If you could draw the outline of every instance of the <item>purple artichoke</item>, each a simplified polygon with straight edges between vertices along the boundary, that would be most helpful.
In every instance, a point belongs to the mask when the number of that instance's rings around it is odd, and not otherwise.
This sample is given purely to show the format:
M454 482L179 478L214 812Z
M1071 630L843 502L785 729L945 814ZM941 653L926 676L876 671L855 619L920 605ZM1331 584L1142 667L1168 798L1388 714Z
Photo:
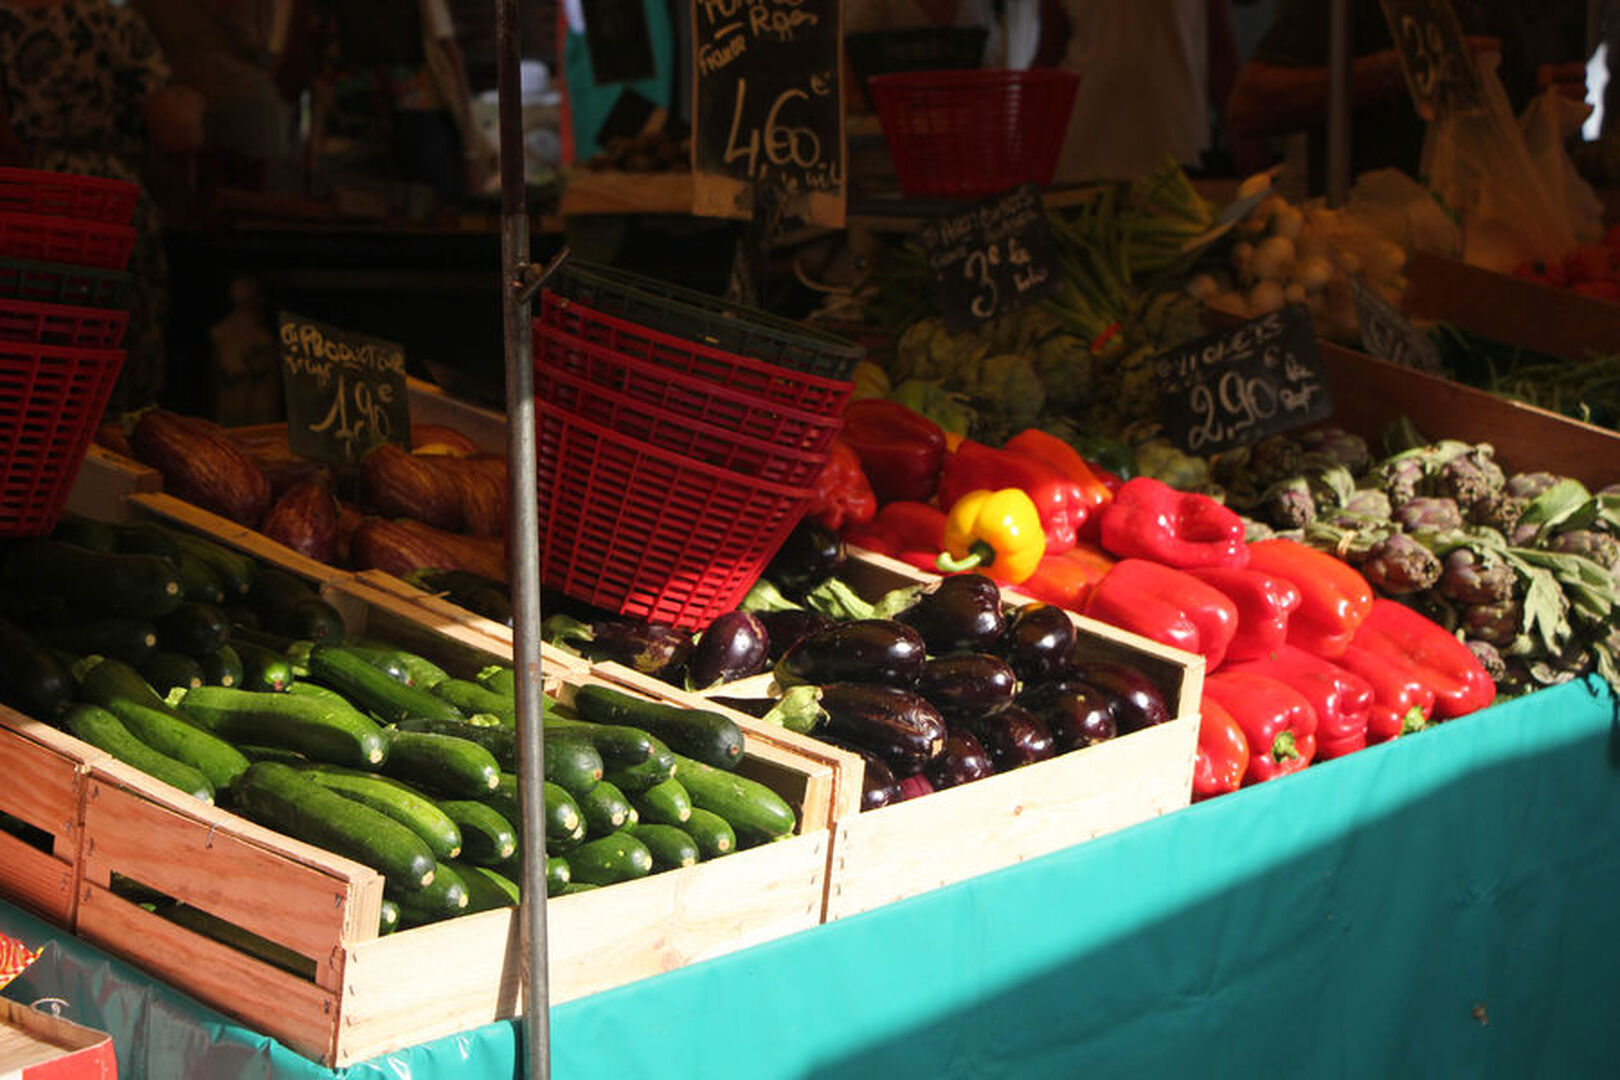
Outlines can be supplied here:
M1498 604L1512 599L1517 581L1516 573L1506 562L1472 548L1461 547L1452 551L1445 557L1443 569L1438 581L1438 590L1447 598L1463 605Z
M1489 642L1471 638L1465 642L1468 647L1480 661L1493 682L1500 683L1507 677L1507 665L1497 647Z
M1473 605L1463 610L1461 625L1467 637L1477 639L1502 648L1510 646L1519 635L1523 621L1523 608L1516 599L1503 602Z
M1612 571L1620 564L1620 541L1609 534L1590 529L1575 529L1554 535L1544 546L1547 550L1584 556Z
M1360 436L1337 427L1323 427L1295 433L1295 439L1306 452L1323 454L1331 458L1355 475L1363 472L1370 464L1370 452L1366 440Z
M1425 546L1407 534L1395 532L1372 546L1359 564L1360 571L1374 589L1387 596L1404 596L1432 588L1441 577L1442 567L1437 557Z
M1457 503L1449 498L1434 496L1418 496L1397 505L1392 517L1405 531L1412 532L1421 530L1440 531L1459 531L1463 525L1463 517Z

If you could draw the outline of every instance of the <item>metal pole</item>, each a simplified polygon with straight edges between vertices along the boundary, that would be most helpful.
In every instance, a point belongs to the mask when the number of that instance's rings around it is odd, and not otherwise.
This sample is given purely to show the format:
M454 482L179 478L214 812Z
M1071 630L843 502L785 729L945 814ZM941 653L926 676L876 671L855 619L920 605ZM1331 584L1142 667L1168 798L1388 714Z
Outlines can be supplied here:
M1349 0L1331 0L1329 35L1329 80L1325 182L1328 205L1335 207L1343 206L1348 199L1350 182L1351 111L1352 106L1350 41L1351 27Z
M519 772L523 833L530 845L538 845L545 834L541 781L544 771L540 637L536 439L529 283L524 279L529 267L529 232L522 117L518 0L495 0L500 144L502 296L505 351L510 517L510 568L513 587L515 691L520 744ZM525 1055L529 1080L550 1080L549 978L544 858L530 851L524 861L521 913L525 950Z

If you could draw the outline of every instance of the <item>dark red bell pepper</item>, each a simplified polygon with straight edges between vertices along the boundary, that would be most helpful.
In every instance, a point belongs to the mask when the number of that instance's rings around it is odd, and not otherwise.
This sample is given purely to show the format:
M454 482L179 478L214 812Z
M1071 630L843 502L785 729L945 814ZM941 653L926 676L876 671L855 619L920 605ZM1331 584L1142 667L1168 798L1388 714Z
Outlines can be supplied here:
M1177 568L1246 565L1248 558L1243 519L1235 512L1203 494L1180 491L1152 477L1136 477L1123 483L1102 513L1099 541L1107 551L1122 558L1145 558Z
M1248 740L1250 760L1244 784L1259 783L1304 769L1314 759L1316 716L1306 698L1284 682L1266 675L1251 673L1219 672L1205 679L1203 694L1228 710L1242 728Z
M1224 658L1236 626L1238 611L1228 596L1182 571L1146 559L1125 559L1116 564L1088 593L1082 613L1159 642L1204 656L1207 670L1217 669Z
M1238 614L1236 630L1226 655L1227 662L1265 658L1284 646L1290 614L1299 606L1301 599L1298 589L1288 580L1248 567L1189 568L1186 572L1220 591L1234 601Z
M1373 702L1368 715L1368 743L1376 744L1421 730L1426 726L1434 708L1434 694L1416 668L1408 661L1368 647L1353 640L1343 653L1331 661L1360 677L1373 688Z
M951 507L963 496L977 490L1021 489L1032 499L1040 516L1048 554L1059 554L1073 547L1087 513L1088 497L1079 484L1042 458L1014 450L992 448L972 440L964 441L945 458L939 481L938 498L942 506Z
M840 438L855 451L870 484L880 504L903 500L925 502L934 497L946 451L945 433L934 421L898 403L884 399L873 398L854 401L846 405Z
M1331 759L1362 749L1367 745L1369 719L1375 696L1373 688L1366 680L1339 665L1293 646L1285 646L1269 657L1226 665L1222 672L1250 672L1279 679L1303 695L1310 703L1317 717L1316 738L1318 759Z
M834 439L830 446L828 461L812 483L812 492L805 516L835 531L870 521L876 513L877 505L875 493L866 477L859 458L851 447L840 439Z
M1006 449L1029 454L1047 461L1074 482L1079 488L1085 507L1085 515L1077 531L1080 536L1094 539L1100 528L1101 509L1112 500L1115 488L1111 488L1073 446L1058 437L1038 428L1029 428L1010 438L1004 445Z
M1199 734L1193 778L1193 800L1198 801L1236 790L1241 787L1249 766L1251 755L1245 733L1230 712L1206 694L1201 697Z
M1012 587L1030 597L1075 611L1081 611L1088 591L1111 570L1117 561L1094 545L1081 541L1074 548L1057 555L1045 554L1032 576Z
M843 533L844 543L905 561L912 565L938 572L937 560L944 547L946 514L937 507L922 502L899 501L882 505L871 521L845 529Z
M1457 637L1418 612L1393 600L1378 598L1355 636L1355 643L1392 662L1397 658L1411 665L1435 696L1434 713L1442 719L1452 719L1488 706L1494 701L1496 690L1494 682L1475 654Z
M1332 658L1342 653L1371 608L1373 597L1371 587L1357 570L1332 555L1291 539L1275 538L1249 543L1249 567L1289 580L1300 591L1301 601L1289 618L1287 642L1323 657Z

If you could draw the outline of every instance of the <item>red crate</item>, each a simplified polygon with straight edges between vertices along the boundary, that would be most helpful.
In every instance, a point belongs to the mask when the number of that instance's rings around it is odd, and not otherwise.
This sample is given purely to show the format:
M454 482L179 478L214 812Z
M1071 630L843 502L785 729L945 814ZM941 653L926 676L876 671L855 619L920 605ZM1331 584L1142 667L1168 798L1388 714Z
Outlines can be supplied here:
M0 256L16 259L36 260L117 270L125 268L135 241L135 231L132 227L46 215L0 212Z
M104 411L125 355L121 350L72 348L16 342L0 342L0 536L42 535L54 527L87 448Z
M77 305L106 309L127 308L133 288L133 275L128 271L99 269L56 263L0 258L0 297L37 302Z
M130 224L139 197L139 189L134 183L115 179L13 167L0 167L0 212L52 215L113 224Z
M100 309L71 305L0 299L0 340L26 342L82 348L119 348L130 316L127 311Z

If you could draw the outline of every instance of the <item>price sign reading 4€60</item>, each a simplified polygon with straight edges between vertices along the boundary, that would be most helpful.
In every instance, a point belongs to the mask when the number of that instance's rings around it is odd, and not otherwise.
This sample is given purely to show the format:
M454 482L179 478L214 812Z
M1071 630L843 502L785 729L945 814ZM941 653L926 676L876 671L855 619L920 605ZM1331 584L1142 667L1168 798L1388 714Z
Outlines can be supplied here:
M1309 310L1304 304L1291 304L1280 310L1195 340L1162 355L1157 362L1161 411L1167 435L1190 452L1207 455L1258 441L1262 437L1299 427L1331 415L1333 408Z
M403 348L396 343L346 330L283 311L278 319L290 449L304 456L333 463L352 463L382 441L408 445L410 424Z

